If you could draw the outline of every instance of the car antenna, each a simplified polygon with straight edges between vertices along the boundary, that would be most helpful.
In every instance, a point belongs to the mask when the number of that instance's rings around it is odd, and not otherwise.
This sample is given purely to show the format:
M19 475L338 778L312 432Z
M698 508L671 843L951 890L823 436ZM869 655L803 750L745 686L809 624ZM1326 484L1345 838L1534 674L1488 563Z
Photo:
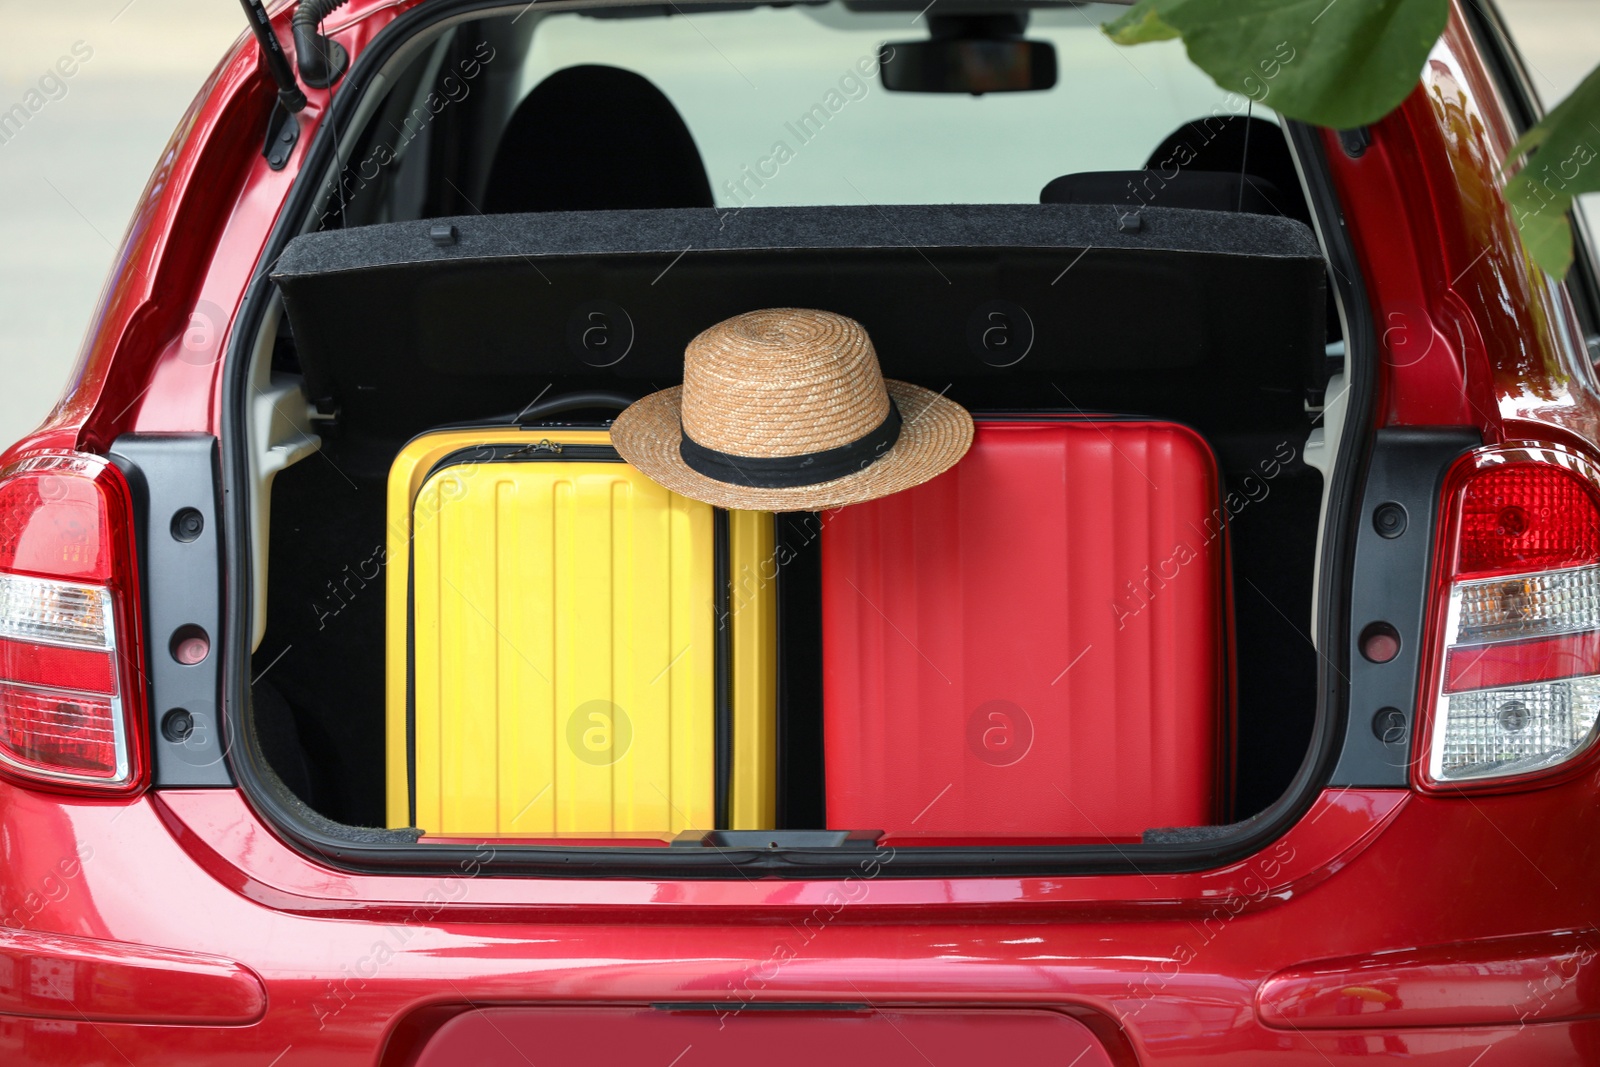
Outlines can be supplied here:
M1241 168L1236 212L1241 214L1246 178L1246 167L1250 134L1250 130L1253 123L1253 98L1247 102L1247 111L1243 147L1241 157Z
M273 170L280 170L285 166L299 136L299 127L294 115L306 107L307 99L295 78L293 70L273 30L262 0L240 0L248 21L262 51L267 67L278 88L278 99L269 122L263 154Z

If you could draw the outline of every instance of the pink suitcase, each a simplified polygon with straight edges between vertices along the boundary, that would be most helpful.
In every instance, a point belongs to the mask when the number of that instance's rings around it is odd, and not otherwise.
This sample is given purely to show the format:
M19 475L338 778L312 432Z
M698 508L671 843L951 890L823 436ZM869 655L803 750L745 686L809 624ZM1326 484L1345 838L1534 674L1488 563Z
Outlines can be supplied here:
M1227 536L1215 457L1200 435L1181 425L1150 421L1029 418L1025 421L979 421L972 450L954 469L911 491L829 513L822 531L822 595L827 818L829 826L916 835L1076 840L1135 839L1148 828L1212 824L1224 818L1231 742Z

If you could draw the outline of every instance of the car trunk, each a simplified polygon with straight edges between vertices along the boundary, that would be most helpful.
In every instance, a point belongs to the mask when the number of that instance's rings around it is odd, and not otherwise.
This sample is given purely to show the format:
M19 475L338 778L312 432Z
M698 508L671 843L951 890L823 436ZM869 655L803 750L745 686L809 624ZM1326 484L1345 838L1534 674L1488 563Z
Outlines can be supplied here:
M308 234L290 243L272 272L284 307L263 383L311 409L317 451L262 483L265 614L251 669L253 732L272 771L262 785L324 833L383 827L382 843L450 844L489 837L552 849L647 852L671 864L686 844L822 851L912 845L930 852L1148 846L1216 839L1284 794L1307 754L1318 713L1318 660L1310 635L1324 478L1307 460L1328 371L1324 259L1308 227L1287 218L1151 207L1130 218L1102 205L750 208L732 220L710 209L560 213L422 220ZM1081 468L1040 466L1009 490L999 474L974 475L943 505L933 489L896 512L781 513L772 518L768 584L773 698L766 816L728 820L724 810L628 833L617 815L529 832L510 821L427 825L417 818L418 708L394 690L416 685L413 531L394 506L396 459L429 435L507 433L531 444L604 430L619 404L679 381L685 344L713 322L760 307L817 307L856 318L870 334L886 377L926 386L964 405L979 421L979 446L1017 432L1081 434L1064 449L1103 454L1115 470L1095 493ZM1217 601L1216 736L1186 733L1195 674L1167 676L1195 629L1174 628L1135 656L1132 631L1170 609L1181 548L1210 553ZM1189 486L1214 462L1210 509L1165 517L1149 503L1165 500L1144 426L1186 443L1199 467L1162 469ZM1028 600L1029 574L1007 574L1003 558L1050 522L1075 524L1053 601ZM500 701L498 725L465 745L446 716L441 737L472 774L523 774L496 749L525 694ZM1204 778L1204 801L1172 819L1114 814L1180 775ZM481 630L499 649L491 673L549 664L492 609ZM925 523L962 522L937 568L892 579L897 545L913 556L939 541ZM986 647L1011 648L1041 675L1019 698ZM508 603L533 594L469 564L455 581L482 580ZM1028 780L1004 811L960 799ZM1009 613L1056 614L1088 622L1016 619L1016 638L992 645ZM1131 676L1151 679L1135 723L1122 703ZM888 707L909 670L928 697ZM898 806L857 803L873 791L907 793ZM530 804L557 804L527 770ZM613 791L623 772L608 761L600 769ZM655 741L639 722L637 759ZM560 729L532 745L562 749ZM988 571L963 561L977 544ZM1130 530L1148 543L1127 555Z

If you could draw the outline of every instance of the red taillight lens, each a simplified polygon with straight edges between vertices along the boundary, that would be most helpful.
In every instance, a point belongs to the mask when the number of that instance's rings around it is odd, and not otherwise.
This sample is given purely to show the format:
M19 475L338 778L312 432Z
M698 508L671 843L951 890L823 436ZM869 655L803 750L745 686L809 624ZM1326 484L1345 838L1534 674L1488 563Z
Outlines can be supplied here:
M143 783L143 680L135 593L132 512L126 484L117 469L96 456L56 454L30 458L0 471L0 770L34 784L122 792L137 790Z
M1537 463L1523 463L1480 470L1468 481L1462 493L1460 547L1456 576L1544 570L1600 562L1600 513L1596 513L1592 488L1580 475L1564 467Z
M1450 693L1503 687L1524 682L1540 682L1600 674L1600 631L1520 641L1451 646L1447 651L1444 691Z
M53 776L64 772L98 780L115 780L122 768L115 722L117 711L112 698L18 686L0 683L0 743L9 758L24 768Z
M1434 784L1488 783L1497 785L1546 774L1570 763L1592 746L1600 713L1600 475L1581 455L1559 448L1484 448L1463 459L1448 479L1443 511L1442 578L1436 597L1434 630L1438 637L1432 680L1433 717L1428 726L1429 752L1423 781Z
M48 575L52 577L104 582L112 577L115 537L111 528L112 516L98 472L90 473L88 468L97 464L103 471L108 465L94 457L48 456L19 463L0 484L0 570Z

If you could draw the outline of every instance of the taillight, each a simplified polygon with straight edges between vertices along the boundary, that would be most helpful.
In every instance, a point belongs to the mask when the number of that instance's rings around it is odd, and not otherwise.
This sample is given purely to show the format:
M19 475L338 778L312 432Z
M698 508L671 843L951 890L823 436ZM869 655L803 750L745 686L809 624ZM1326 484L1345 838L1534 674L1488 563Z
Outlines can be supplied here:
M143 786L144 771L142 660L134 579L135 552L129 494L121 472L100 457L78 454L51 454L24 459L0 471L0 771L33 784L127 793Z
M1431 674L1433 715L1428 727L1424 784L1502 786L1563 770L1593 745L1600 708L1600 472L1578 454L1556 447L1497 447L1478 450L1462 460L1447 479L1434 629L1437 639Z

